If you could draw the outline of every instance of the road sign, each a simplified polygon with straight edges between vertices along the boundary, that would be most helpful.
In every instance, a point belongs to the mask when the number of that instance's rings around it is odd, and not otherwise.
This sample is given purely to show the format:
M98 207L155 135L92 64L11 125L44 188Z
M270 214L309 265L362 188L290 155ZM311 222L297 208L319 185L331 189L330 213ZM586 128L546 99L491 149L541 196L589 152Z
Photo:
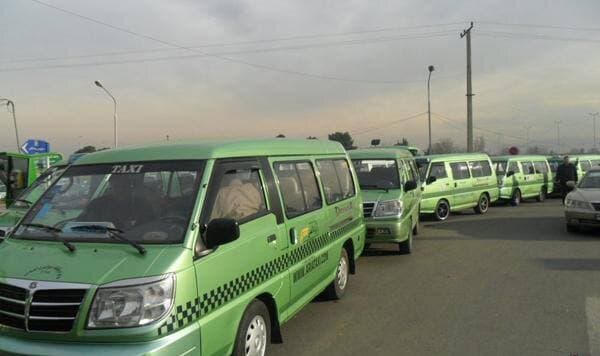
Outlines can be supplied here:
M28 139L21 147L22 152L28 154L34 154L49 153L50 151L50 144L47 142L42 140L38 140Z

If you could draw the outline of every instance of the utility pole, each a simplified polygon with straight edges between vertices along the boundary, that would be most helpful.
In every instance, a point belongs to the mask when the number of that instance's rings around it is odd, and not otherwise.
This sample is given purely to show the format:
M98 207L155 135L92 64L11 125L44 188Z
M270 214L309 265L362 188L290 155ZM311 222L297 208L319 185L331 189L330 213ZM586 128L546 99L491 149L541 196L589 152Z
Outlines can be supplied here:
M559 120L555 120L556 127L557 131L557 148L559 152L561 148L560 139L560 124L563 122Z
M595 154L597 151L597 147L596 124L596 120L598 116L600 113L598 112L592 112L594 113L589 113L590 116L592 116L593 124L593 148Z
M17 151L15 152L21 152L21 147L19 137L17 122L15 108L14 102L10 99L0 98L0 103L6 105L9 112L10 113L12 114L13 118L15 132Z
M429 67L428 65L428 69L429 75L428 73L427 88L427 92L428 114L428 149L427 154L431 154L432 152L432 140L431 119L431 112L430 91L430 83L431 75L434 70L434 66L430 65Z
M460 38L466 37L467 64L467 127L467 152L473 152L473 128L472 105L472 97L474 94L472 93L471 72L471 31L473 27L473 22L471 22L470 27L466 29L460 34Z

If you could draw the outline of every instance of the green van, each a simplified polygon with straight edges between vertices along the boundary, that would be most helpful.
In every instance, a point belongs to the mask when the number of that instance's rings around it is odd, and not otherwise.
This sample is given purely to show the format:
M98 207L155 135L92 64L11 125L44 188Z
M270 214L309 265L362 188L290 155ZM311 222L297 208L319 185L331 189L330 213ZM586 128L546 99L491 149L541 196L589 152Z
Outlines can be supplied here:
M579 179L583 178L586 172L590 170L591 168L600 166L600 155L586 154L588 155L569 155L572 163L576 164Z
M491 168L491 162L488 154L472 153L465 154L445 154L425 156L417 159L421 179L424 183L420 212L424 214L431 214L439 221L446 220L452 212L473 208L477 214L483 214L487 212L491 203L495 202L499 196L496 174Z
M412 244L413 234L418 234L419 222L419 208L421 197L419 177L414 158L410 151L402 149L384 149L375 148L349 151L358 179L362 191L364 216L366 220L367 234L366 243L397 243L401 254L410 254L412 250Z
M334 299L341 298L347 290L349 274L354 273L357 259L364 248L365 228L357 179L344 148L337 142L311 140L254 140L204 143L172 142L97 152L83 157L71 165L29 210L0 246L0 354L73 355L264 355L270 342L281 342L280 325L289 320L321 292Z
M5 201L7 206L11 204L13 199L28 187L47 169L63 158L59 153L31 154L26 154L6 152L0 152L0 183L6 186L6 194Z
M513 155L511 156L502 156L492 157L492 161L498 178L498 183L500 191L500 199L504 201L508 201L515 206L520 204L522 199L533 198L540 202L545 200L549 193L553 192L554 188L553 176L550 165L545 156L541 155Z

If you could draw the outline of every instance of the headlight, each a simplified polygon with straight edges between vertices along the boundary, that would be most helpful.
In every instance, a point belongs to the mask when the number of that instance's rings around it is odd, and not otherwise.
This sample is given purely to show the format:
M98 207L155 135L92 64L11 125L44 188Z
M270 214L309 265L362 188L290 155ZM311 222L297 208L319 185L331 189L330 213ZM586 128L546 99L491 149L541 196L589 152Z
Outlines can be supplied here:
M373 215L375 217L389 217L400 216L402 213L403 204L402 201L396 200L391 200L387 201L381 201L377 203L376 209Z
M591 205L588 202L579 200L571 199L566 199L565 201L565 205L567 208L586 209L591 209Z
M100 287L97 291L93 301L88 320L88 328L115 328L141 326L146 325L162 318L170 309L173 302L174 280L174 276L170 275L162 280L150 283L137 285L112 287Z

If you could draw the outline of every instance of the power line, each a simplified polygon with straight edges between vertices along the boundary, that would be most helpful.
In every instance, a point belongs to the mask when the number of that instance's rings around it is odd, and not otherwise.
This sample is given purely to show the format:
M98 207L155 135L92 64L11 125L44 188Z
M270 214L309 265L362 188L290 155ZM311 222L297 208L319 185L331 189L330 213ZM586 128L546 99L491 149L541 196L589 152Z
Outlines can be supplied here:
M258 69L271 71L291 75L338 81L351 82L375 83L380 84L383 82L377 81L368 81L342 78L318 74L309 73L254 63L221 55L217 55L203 52L196 49L180 45L138 32L122 27L110 24L88 16L84 15L56 6L47 3L39 0L29 0L35 3L69 15L74 16L99 25L140 38L152 41L171 47L182 49L203 55L208 57L215 58L225 61L252 67Z
M417 118L426 114L428 112L423 112L407 117L391 121L379 126L375 127L368 128L360 131L354 132L353 133L354 136L362 135L363 134L381 129L387 127L412 120Z
M521 27L528 28L538 28L551 29L564 30L579 31L600 32L600 28L577 27L569 26L552 25L534 24L511 23L488 21L478 21L478 23L485 24L503 26Z
M600 43L600 39L574 38L551 36L543 34L522 33L514 32L490 31L480 31L476 34L489 37L500 37L514 39L533 39L554 41L575 42L596 43Z

